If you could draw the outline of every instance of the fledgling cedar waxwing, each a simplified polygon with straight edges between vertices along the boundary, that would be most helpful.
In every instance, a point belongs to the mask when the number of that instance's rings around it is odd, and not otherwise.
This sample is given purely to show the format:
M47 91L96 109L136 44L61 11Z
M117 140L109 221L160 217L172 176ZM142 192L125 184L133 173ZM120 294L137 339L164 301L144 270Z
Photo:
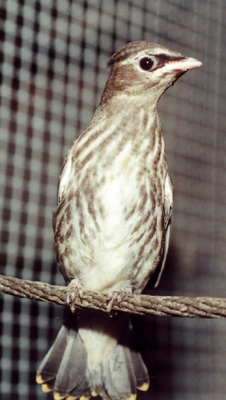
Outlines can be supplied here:
M55 242L58 264L68 286L68 301L73 312L75 295L82 296L82 292L88 290L109 294L109 311L113 303L121 299L125 293L141 293L149 280L156 286L162 273L168 249L171 216L173 204L173 188L167 167L164 143L157 111L157 104L161 95L171 85L185 72L200 66L201 62L154 43L143 41L128 43L108 60L111 72L98 107L91 122L87 128L73 143L67 155L59 181L58 198L58 205L54 213L54 226ZM135 399L137 389L147 390L149 379L147 371L139 352L134 348L130 339L132 329L127 316L119 314L111 319L108 314L90 310L82 312L74 323L66 324L62 327L55 342L42 362L37 372L37 382L42 383L44 392L54 390L54 399L88 399L92 396L100 395L104 399L118 400L127 399Z

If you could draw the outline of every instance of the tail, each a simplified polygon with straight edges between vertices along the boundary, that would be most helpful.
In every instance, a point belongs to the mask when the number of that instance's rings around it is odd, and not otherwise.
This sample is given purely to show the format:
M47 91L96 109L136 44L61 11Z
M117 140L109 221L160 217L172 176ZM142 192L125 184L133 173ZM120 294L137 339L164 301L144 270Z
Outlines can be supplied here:
M37 373L37 383L41 383L44 392L54 391L54 400L66 399L71 400L79 398L82 400L87 400L94 396L100 395L105 400L120 400L127 399L136 400L136 389L147 390L149 385L149 379L147 370L139 352L132 347L131 340L131 329L125 326L125 322L120 319L111 318L107 315L93 318L87 315L79 319L76 327L72 325L65 325L61 328L57 337L53 345L41 363ZM124 330L120 335L121 326ZM125 343L125 337L127 342L129 338L130 343Z

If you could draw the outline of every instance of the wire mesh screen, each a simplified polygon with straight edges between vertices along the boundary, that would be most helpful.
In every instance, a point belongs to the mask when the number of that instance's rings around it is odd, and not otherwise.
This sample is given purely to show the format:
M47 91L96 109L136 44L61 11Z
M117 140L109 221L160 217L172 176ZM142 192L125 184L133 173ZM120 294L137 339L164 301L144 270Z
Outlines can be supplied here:
M168 163L175 189L175 200L170 247L167 265L158 289L152 294L225 297L226 226L225 222L226 190L226 141L224 132L226 89L225 47L226 29L226 6L223 0L198 1L172 0L149 1L145 0L118 1L84 0L65 1L49 0L4 0L0 6L1 71L0 146L0 177L1 249L0 254L1 274L62 285L63 279L58 271L53 248L52 211L56 204L57 181L64 157L71 143L88 124L98 103L108 75L105 65L112 53L129 41L138 40L153 41L203 61L203 68L188 73L172 88L165 93L159 104L159 112L165 139ZM148 393L140 394L138 398L165 400L195 399L200 400L224 400L226 390L226 338L224 321L199 320L149 317L136 319L136 324L145 348L145 360L149 368L151 385ZM60 307L2 296L0 300L1 310L1 357L0 364L1 378L0 395L2 399L51 399L52 395L43 394L35 382L36 368L52 342L63 320L64 310Z

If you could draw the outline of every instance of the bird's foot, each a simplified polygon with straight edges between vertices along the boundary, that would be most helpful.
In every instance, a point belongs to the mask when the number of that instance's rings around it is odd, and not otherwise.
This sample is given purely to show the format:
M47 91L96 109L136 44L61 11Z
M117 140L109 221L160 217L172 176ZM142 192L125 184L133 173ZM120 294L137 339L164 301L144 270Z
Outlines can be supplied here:
M125 296L129 294L132 294L132 288L128 286L114 291L110 293L109 292L108 299L107 312L110 312L112 309L114 303L120 303Z
M72 279L68 286L67 297L67 305L69 305L72 313L74 313L76 307L75 306L75 302L78 297L79 297L81 300L83 296L83 292L82 287L78 279L76 278L74 279Z

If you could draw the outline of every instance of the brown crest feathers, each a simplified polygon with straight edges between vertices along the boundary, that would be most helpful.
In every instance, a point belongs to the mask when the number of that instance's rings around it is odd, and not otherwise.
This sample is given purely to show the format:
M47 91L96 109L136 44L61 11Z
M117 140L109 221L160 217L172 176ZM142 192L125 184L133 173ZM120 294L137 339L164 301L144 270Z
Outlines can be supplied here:
M165 47L155 43L147 41L135 41L125 45L114 54L112 56L108 61L107 63L107 67L112 66L117 62L123 61L130 57L132 55L143 50L150 50L150 52L157 48L164 53L165 51L175 53ZM176 54L180 55L180 52Z

